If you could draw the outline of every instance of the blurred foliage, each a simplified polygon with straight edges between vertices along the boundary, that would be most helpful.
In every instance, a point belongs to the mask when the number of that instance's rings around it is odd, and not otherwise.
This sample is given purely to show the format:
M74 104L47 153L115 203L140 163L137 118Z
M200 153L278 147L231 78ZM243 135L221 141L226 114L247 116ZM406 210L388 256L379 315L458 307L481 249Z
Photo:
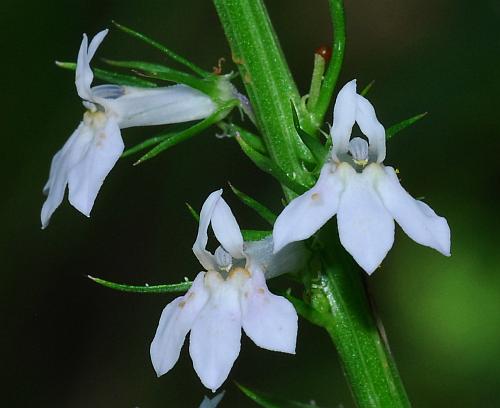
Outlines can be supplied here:
M187 200L197 210L208 193L223 186L243 228L264 229L265 223L229 193L228 180L278 213L281 207L277 185L252 167L232 140L214 138L214 129L136 168L130 158L123 159L106 180L89 221L65 202L54 216L48 230L40 231L39 212L43 200L41 189L47 177L50 160L80 121L83 110L74 88L73 74L56 68L54 60L74 60L83 32L93 35L115 19L157 39L209 70L224 56L226 73L234 68L211 2L201 0L125 2L114 0L89 1L19 2L4 0L1 13L3 156L0 164L3 183L1 251L2 267L2 358L4 374L2 400L4 406L18 407L196 407L206 393L193 371L186 348L174 370L157 380L149 360L149 347L162 309L175 295L123 294L99 287L84 277L88 274L113 281L135 284L175 282L194 277L200 268L190 250L197 226L183 206ZM347 3L348 45L341 83L357 76L361 87L376 79L369 95L383 124L389 125L418 112L428 111L428 116L389 142L387 164L398 166L404 186L416 197L423 196L439 214L446 215L452 228L452 257L448 259L412 242L399 231L395 245L381 269L368 281L409 393L415 406L499 407L498 382L500 375L499 323L500 295L499 216L498 124L499 2L492 0L478 2L443 0L430 2L361 0ZM247 338L230 377L254 389L302 401L314 400L323 407L350 407L352 403L337 360L325 333L301 320L297 355L292 357L260 350ZM296 80L304 93L308 89L314 50L331 39L327 8L325 1L269 0L269 8ZM166 62L160 54L114 29L97 54L96 65L100 57ZM228 380L223 406L255 406ZM125 142L129 147L163 130L157 127L124 130Z

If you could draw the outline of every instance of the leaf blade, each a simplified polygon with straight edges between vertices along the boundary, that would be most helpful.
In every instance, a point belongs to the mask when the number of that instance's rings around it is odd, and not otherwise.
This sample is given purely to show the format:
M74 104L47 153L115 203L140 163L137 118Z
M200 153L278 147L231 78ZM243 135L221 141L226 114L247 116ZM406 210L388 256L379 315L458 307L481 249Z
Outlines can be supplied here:
M147 285L143 286L121 284L109 281L99 278L88 275L86 276L96 283L102 286L119 291L125 292L142 293L172 293L185 292L191 287L192 283L191 281L181 282L183 283L171 284L157 285L151 286Z

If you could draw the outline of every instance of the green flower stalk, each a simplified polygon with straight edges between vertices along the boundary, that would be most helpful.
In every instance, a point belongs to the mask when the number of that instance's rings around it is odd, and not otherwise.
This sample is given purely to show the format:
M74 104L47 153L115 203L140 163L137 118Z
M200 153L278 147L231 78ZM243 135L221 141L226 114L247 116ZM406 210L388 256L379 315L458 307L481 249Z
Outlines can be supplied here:
M319 127L332 95L342 62L345 39L342 2L335 0L330 1L335 28L333 59L330 63L319 95L315 95L311 114L305 112L264 5L261 0L213 0L232 50L234 60L238 65L257 119L257 124L269 152L271 161L285 171L290 179L309 187L312 175L305 170L300 157L300 149L305 146L295 128L290 101L297 107L299 121L304 129L309 130ZM317 318L312 320L324 327L331 337L339 352L347 379L357 405L361 407L409 407L409 402L387 346L375 324L376 320L369 306L361 280L359 269L348 263L339 263L338 255L344 253L340 248L331 246L332 236L324 240L324 246L318 267L310 272L304 281L309 281L312 295L308 305L298 311L309 317L311 310Z

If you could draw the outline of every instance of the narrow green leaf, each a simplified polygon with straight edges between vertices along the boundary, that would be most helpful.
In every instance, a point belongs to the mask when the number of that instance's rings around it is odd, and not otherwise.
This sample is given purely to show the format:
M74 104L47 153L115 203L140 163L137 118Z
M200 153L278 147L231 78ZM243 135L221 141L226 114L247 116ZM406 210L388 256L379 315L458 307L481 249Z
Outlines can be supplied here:
M296 108L292 100L291 105L293 116L294 125L297 132L304 143L311 152L315 159L317 164L323 164L324 160L328 153L328 151L318 140L318 139L310 135L301 128Z
M185 292L191 287L192 283L191 281L186 281L181 283L149 286L141 286L120 284L108 281L95 277L87 275L88 278L101 285L118 291L140 293L170 293Z
M134 165L137 165L156 156L163 151L200 133L207 128L223 119L234 107L238 105L238 101L232 100L220 106L220 108L211 115L187 129L171 136L161 142L155 147L139 159Z
M187 206L188 210L192 216L195 220L195 221L199 223L200 217L199 213L188 203L186 201L185 205Z
M314 56L314 61L312 77L306 105L309 111L313 110L317 102L319 96L325 70L326 62L323 56L319 54L315 53Z
M178 71L161 64L145 62L145 61L128 61L117 60L102 58L102 61L109 65L117 67L126 68L134 70L140 70L153 73L154 72L174 72L185 75L190 75L180 71Z
M342 67L346 41L345 20L343 0L328 0L333 27L333 33L332 56L325 74L319 96L312 112L314 118L314 122L319 126L323 123L323 119L326 112L331 103L332 96Z
M266 147L261 137L252 133L245 129L235 124L222 122L220 126L224 133L231 137L235 137L239 136L249 145L255 150L262 154L267 156L268 152Z
M173 133L169 133L162 135L155 136L144 141L126 150L122 153L121 158L124 158L140 151L157 144L172 136L176 134L175 132Z
M307 191L307 187L302 185L291 179L268 158L252 148L249 144L245 142L241 136L236 136L235 138L238 143L243 151L258 168L274 177L282 184L286 186L295 192L301 194L306 191Z
M202 77L206 77L213 74L204 70L188 60L174 52L165 46L138 32L132 29L120 24L115 21L112 21L115 26L122 31L150 45L159 50L175 61L185 66L190 69L194 72Z
M375 82L375 80L373 80L367 84L362 90L360 94L360 95L365 96L366 96L371 89Z
M316 405L304 403L288 400L282 398L269 395L268 394L258 393L236 382L235 383L238 388L248 397L262 407L267 408L320 408Z
M207 77L203 79L198 78L192 75L158 64L140 61L121 61L105 59L103 61L112 66L131 69L133 70L140 71L143 76L159 80L185 84L201 91L207 94L213 94L217 86L216 81L217 77L212 75L212 78Z
M241 230L241 231L244 241L258 241L267 237L271 235L273 231L259 230Z
M401 131L408 127L412 125L427 115L427 111L402 121L394 125L393 125L386 130L386 139L388 140Z
M229 182L229 185L235 195L246 205L251 208L273 227L275 221L277 217L273 212L253 198L249 196L241 191L237 189Z
M120 74L109 71L104 70L97 68L93 68L93 72L95 77L106 82L119 85L132 86L144 87L149 88L158 87L155 83L147 80L124 74ZM56 61L56 65L61 68L76 71L76 63L68 62L64 62Z

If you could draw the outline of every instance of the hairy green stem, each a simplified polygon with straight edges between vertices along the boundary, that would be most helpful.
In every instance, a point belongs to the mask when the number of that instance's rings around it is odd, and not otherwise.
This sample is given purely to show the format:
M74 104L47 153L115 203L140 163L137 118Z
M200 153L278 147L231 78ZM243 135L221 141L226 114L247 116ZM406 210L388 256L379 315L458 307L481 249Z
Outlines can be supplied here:
M323 325L335 344L340 357L345 374L358 407L402 408L411 406L389 349L381 323L377 321L368 300L361 273L339 244L336 230L330 223L324 229L320 238L325 247L321 254L322 264L318 279L312 284L311 305L322 314L324 321Z
M231 48L233 61L237 64L247 92L254 109L258 127L262 135L271 158L283 171L289 179L306 186L310 181L310 176L303 168L299 159L301 153L311 155L298 136L293 125L290 101L294 102L296 106L300 106L300 96L285 60L277 38L262 0L214 0L215 5Z
M238 66L257 119L257 125L265 143L268 156L264 155L251 147L240 136L236 138L242 148L258 167L271 174L281 182L288 200L304 190L300 187L310 188L312 175L304 169L301 157L306 152L313 155L298 135L290 102L296 107L300 125L307 131L317 131L328 106L342 65L345 41L344 17L342 0L329 0L334 26L333 58L328 67L315 105L310 115L304 112L301 100L288 68L262 0L213 0L233 53L233 59ZM346 252L331 243L339 240L327 227L325 234L321 266L318 272L318 278L311 287L311 306L319 313L314 313L328 332L338 349L345 373L356 403L360 407L400 408L410 406L387 346L378 330L364 290L358 268L350 262L339 263L339 257Z

